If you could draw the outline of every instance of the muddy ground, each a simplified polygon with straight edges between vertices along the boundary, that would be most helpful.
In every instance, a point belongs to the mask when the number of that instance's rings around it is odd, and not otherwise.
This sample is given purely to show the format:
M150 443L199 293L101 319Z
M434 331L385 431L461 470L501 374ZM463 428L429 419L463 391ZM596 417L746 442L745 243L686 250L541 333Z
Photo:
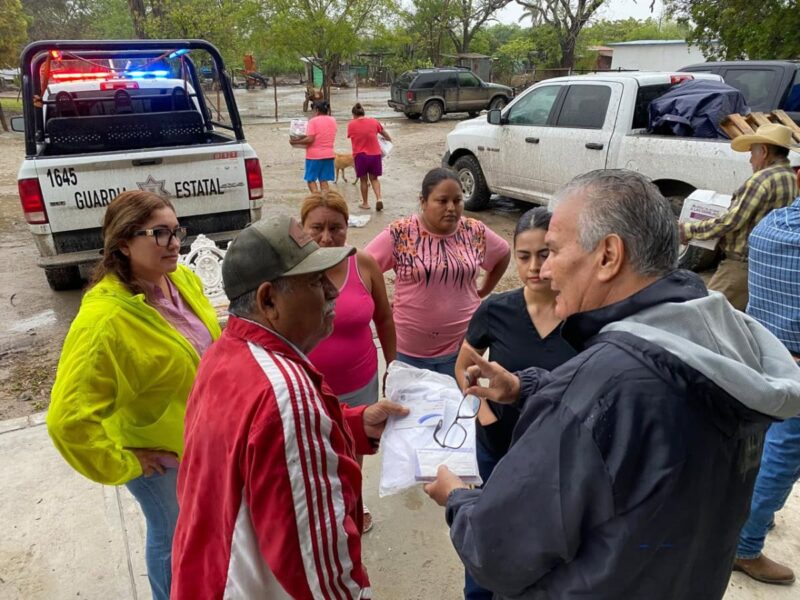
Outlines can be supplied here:
M81 292L54 292L48 287L41 269L36 266L37 253L19 204L16 185L16 173L24 154L22 135L5 133L0 136L0 280L0 421L46 409L61 345L80 302ZM350 242L361 248L392 220L415 211L420 181L427 170L439 165L445 146L445 136L464 115L449 116L437 124L428 124L399 117L386 104L387 88L359 89L359 98L370 116L381 117L396 143L395 150L386 162L383 191L386 208L381 214L358 210L358 187L340 181L337 188L349 200L353 214L371 214L371 221L363 228L350 230ZM302 116L303 89L298 86L279 87L279 121L275 123L273 90L236 90L248 140L261 158L265 186L264 215L296 213L306 191L303 180L304 152L288 145L288 118ZM340 123L336 146L338 150L349 151L350 146L345 134L349 110L356 99L355 89L335 90L332 100L334 115ZM501 203L493 210L479 216L508 239L519 211L512 203ZM508 278L500 285L507 287L514 285L513 278ZM352 183L355 174L349 169L346 176Z

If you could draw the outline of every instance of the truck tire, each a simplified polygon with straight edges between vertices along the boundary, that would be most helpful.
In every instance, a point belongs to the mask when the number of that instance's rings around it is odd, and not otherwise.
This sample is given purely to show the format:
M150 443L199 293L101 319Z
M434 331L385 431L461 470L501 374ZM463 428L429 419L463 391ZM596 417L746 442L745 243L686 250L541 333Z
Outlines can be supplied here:
M437 100L433 100L425 104L422 115L424 121L430 123L436 123L441 119L444 113L444 108L442 103Z
M488 207L491 194L486 182L485 178L477 158L472 155L465 155L458 158L453 165L462 188L465 209L471 211L475 212L483 210Z
M83 283L78 266L70 266L66 267L51 267L45 268L45 275L50 288L56 291L62 291L81 288Z
M680 248L678 262L678 268L696 272L700 272L715 268L719 261L720 257L718 250L709 250L691 245L682 245ZM671 204L673 211L677 218L680 214L683 203L688 194L666 196L666 198Z
M413 120L419 119L420 115L421 117L420 113L404 113L407 118Z
M492 99L489 105L489 110L499 110L505 107L508 102L506 98L502 96L499 96Z

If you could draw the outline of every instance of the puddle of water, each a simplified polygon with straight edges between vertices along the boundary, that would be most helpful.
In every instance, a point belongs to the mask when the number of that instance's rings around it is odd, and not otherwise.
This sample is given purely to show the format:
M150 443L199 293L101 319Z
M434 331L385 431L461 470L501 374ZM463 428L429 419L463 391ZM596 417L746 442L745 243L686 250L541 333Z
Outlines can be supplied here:
M48 309L26 319L21 320L11 327L10 326L10 331L15 332L24 332L31 329L35 329L55 324L56 322L56 315L53 309Z

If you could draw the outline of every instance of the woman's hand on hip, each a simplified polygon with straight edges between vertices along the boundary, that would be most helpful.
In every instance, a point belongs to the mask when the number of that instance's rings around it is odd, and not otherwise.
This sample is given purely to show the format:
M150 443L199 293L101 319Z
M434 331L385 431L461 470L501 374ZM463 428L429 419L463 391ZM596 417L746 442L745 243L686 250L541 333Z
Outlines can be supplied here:
M177 468L178 464L177 455L172 452L160 450L137 448L128 448L137 458L141 465L143 474L146 478L156 473L163 475L168 467L172 467Z

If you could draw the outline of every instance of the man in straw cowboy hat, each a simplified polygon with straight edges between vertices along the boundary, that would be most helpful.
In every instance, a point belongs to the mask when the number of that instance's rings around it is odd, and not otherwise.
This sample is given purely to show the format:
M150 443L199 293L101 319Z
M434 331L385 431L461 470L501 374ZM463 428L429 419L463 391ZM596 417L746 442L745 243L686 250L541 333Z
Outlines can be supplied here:
M748 300L748 236L761 219L774 209L789 205L797 194L797 184L788 160L789 149L800 152L800 148L792 143L792 132L788 127L777 124L767 124L759 127L754 135L741 135L731 142L732 149L741 152L751 151L750 163L754 173L735 193L729 209L715 218L682 224L680 231L682 241L719 239L719 247L723 254L723 258L708 284L708 288L723 293L736 309L745 310Z

